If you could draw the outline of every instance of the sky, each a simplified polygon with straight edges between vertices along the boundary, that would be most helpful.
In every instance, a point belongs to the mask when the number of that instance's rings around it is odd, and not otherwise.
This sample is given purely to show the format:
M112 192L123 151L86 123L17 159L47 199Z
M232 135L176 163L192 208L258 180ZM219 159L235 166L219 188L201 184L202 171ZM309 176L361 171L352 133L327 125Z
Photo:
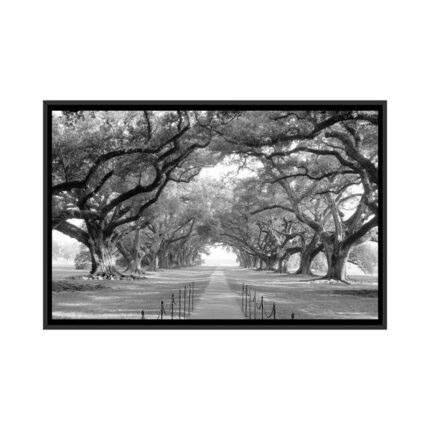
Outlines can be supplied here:
M70 244L75 243L79 242L78 241L54 229L53 231L52 229L52 240L56 242L61 246ZM75 225L79 225L82 221L83 220L75 219L70 219L67 221Z
M251 170L246 167L238 169L240 165L238 162L233 156L226 156L223 160L214 166L202 168L199 177L208 178L212 178L216 179L222 177L231 176L236 177L241 179L249 177L255 174ZM259 166L258 162L252 162L248 161L248 165L255 168L255 167Z
M201 254L204 261L203 266L239 266L236 260L236 256L233 252L223 249L222 246L212 246L208 248L210 255Z

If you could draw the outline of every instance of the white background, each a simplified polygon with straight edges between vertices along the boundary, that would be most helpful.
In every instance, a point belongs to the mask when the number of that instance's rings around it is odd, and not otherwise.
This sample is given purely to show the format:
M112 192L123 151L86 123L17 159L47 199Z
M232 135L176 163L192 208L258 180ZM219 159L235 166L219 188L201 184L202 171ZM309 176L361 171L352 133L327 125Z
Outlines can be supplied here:
M429 27L425 1L245 1L79 1L38 1L3 2L0 10L1 76L1 290L1 404L0 423L4 429L272 429L337 429L428 428L429 356L429 280L425 273L428 266L428 205ZM389 120L388 160L389 170L388 216L389 246L389 329L385 331L42 331L42 99L144 100L163 99L240 99L244 100L387 99Z

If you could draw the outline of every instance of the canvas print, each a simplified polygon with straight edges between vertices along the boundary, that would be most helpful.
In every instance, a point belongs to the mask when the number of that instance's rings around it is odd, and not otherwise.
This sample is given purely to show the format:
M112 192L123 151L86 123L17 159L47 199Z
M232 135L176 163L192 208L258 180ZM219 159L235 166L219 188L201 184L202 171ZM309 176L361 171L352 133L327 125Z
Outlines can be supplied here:
M245 327L385 327L384 236L384 102L294 104L285 102L225 103L220 102L172 103L137 102L131 103L45 102L45 212L46 230L45 327L208 327L212 326Z

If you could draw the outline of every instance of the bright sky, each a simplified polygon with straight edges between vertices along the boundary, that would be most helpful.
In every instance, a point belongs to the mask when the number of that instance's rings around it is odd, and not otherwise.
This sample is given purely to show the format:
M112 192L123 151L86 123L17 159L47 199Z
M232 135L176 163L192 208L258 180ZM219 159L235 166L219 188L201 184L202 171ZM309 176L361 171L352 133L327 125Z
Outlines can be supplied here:
M239 170L238 171L239 165L232 156L226 156L225 159L214 166L202 168L199 177L206 177L218 179L221 177L229 176L233 176L239 178L246 178L255 174L246 167ZM254 167L258 166L258 163L254 161L255 162L248 162L248 166Z
M52 240L57 242L60 246L66 245L74 243L78 243L78 241L56 230L52 230ZM83 220L73 219L72 220L68 220L68 222L73 223L71 224L79 225L82 221Z
M232 252L226 250L221 247L223 246L210 246L209 249L210 255L201 254L204 261L203 266L238 266L236 259L236 255Z

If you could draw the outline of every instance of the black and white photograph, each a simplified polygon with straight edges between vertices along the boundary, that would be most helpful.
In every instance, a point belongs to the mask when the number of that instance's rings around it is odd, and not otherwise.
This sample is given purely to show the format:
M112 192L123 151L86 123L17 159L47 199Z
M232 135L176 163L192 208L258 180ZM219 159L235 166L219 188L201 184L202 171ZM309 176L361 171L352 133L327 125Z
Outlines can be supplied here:
M0 3L1 66L1 271L0 428L10 430L243 430L429 430L430 349L428 345L430 290L427 270L430 238L427 226L430 147L428 134L430 89L428 1L308 1L197 0L76 0L72 2L20 0Z
M343 326L383 327L385 319L384 258L383 228L384 176L383 170L385 102L292 104L263 102L245 105L238 102L157 103L113 104L46 102L45 110L49 230L47 240L49 280L46 289L48 326L121 324L126 325L171 327L223 325L254 327Z

